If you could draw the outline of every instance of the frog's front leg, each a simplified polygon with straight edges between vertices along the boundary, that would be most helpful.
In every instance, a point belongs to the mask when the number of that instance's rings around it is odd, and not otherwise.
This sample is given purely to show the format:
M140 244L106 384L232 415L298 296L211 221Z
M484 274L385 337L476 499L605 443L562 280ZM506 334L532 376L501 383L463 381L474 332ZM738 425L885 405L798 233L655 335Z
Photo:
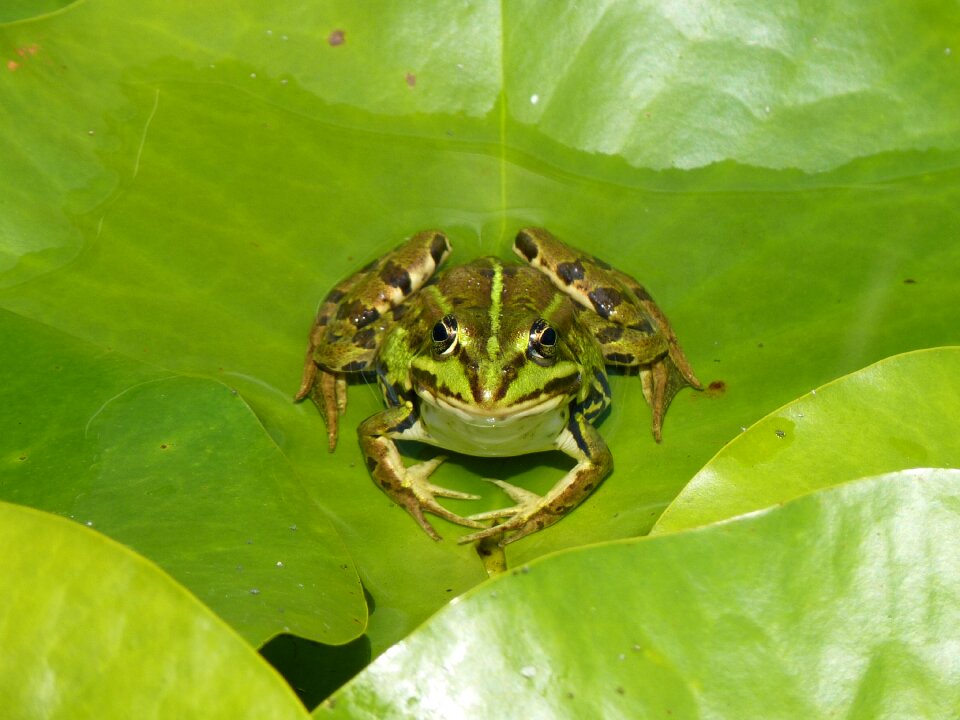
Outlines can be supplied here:
M422 441L427 438L411 402L386 409L365 420L358 428L359 439L366 463L375 481L393 500L407 511L431 538L439 541L441 537L424 517L424 512L429 512L455 523L475 528L486 527L478 521L460 516L441 506L434 498L441 497L460 499L479 499L479 496L439 487L428 481L429 476L445 460L443 456L408 467L404 465L393 438Z
M575 412L556 442L554 447L577 460L577 464L544 497L502 481L495 481L517 504L512 507L474 515L469 518L477 521L506 518L504 522L481 531L459 538L460 544L500 535L500 545L504 546L555 523L586 499L613 470L612 455L596 428L586 419L582 412Z

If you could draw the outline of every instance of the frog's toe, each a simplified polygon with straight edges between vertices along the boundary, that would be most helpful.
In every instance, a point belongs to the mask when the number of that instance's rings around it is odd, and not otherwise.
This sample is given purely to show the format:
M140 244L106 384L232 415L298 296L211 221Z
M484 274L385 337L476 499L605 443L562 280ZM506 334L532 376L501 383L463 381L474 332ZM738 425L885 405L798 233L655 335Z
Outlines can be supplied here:
M423 504L422 509L451 522L462 526L474 528L487 528L484 524L469 517L464 517L456 514L440 505L434 501Z
M465 500L476 500L482 497L478 495L459 491L441 487L427 482L426 489L435 497L441 497Z
M515 510L521 507L535 507L542 501L542 497L524 488L514 485L502 480L487 480L502 489L519 506Z
M513 517L518 511L518 507L510 507L469 515L469 519L477 521L487 521Z
M446 460L446 456L441 455L407 468L405 472L405 482L422 503L432 503L435 497L441 497L468 500L480 499L480 496L473 494L442 487L429 482L429 476Z
M481 521L511 518L519 514L532 512L542 501L542 497L530 491L501 480L485 479L487 481L500 487L516 504L515 506L503 508L470 515L469 519Z
M408 504L403 504L404 507L413 518L427 534L435 541L441 541L442 537L437 532L425 517L422 506L417 503L412 503Z
M499 537L499 546L503 547L540 530L552 523L547 521L541 511L531 513L518 513L512 516L510 520L482 531L460 538L457 542L462 543L470 542L487 538Z
M464 544L488 538L500 537L500 546L505 545L542 527L545 523L530 519L539 516L543 500L540 495L501 480L486 480L501 488L517 505L471 515L468 518L475 521L506 520L481 531L458 538L459 543ZM511 534L508 539L507 533Z
M404 506L430 536L439 541L440 537L424 517L424 512L428 512L456 524L476 528L486 527L478 521L458 515L439 504L435 498L441 497L466 500L479 499L479 496L439 486L428 481L429 475L447 458L440 456L406 469L404 484L408 489L401 501Z
M458 538L458 544L466 544L484 540L484 539L497 537L503 534L504 530L504 525L494 525L494 526L481 530L477 532L468 534Z
M475 528L484 528L485 526L479 522L458 515L440 505L432 498L421 494L412 495L407 499L399 501L400 503L428 535L437 542L443 539L424 516L427 512L459 525Z
M463 536L458 539L458 544L465 544L492 538L499 538L498 545L502 547L518 539L541 529L547 524L543 519L539 517L539 513L534 514L522 512L516 508L508 508L501 511L495 511L482 514L489 518L502 517L511 518L500 524L496 524L483 530ZM470 516L472 520L480 516ZM497 512L503 513L497 516Z

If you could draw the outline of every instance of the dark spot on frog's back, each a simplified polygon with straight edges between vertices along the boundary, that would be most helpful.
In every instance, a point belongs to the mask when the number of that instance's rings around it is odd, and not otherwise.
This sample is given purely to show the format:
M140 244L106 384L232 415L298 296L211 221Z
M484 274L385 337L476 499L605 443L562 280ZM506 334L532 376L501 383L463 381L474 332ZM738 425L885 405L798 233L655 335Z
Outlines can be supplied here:
M611 325L603 328L595 334L596 339L601 343L605 344L615 342L621 339L624 332L624 327L617 325Z
M652 302L653 300L651 295L647 291L644 287L637 285L639 286L634 287L633 290L635 295L640 301L645 302Z
M340 302L343 298L345 294L337 288L333 288L327 295L324 300L325 303L336 303Z
M356 333L353 338L353 344L358 347L365 349L374 349L376 346L376 340L374 328L367 328Z
M391 260L386 263L379 273L379 277L389 286L400 289L404 296L409 294L411 290L411 278L409 273L406 269L395 263Z
M606 361L611 363L628 365L633 364L635 357L633 354L627 353L609 353L604 356Z
M579 259L574 262L567 262L558 264L556 270L559 277L568 285L577 280L583 279L584 275L584 269Z
M597 312L603 318L608 318L622 302L622 296L615 288L601 287L595 290L590 292L588 296Z
M524 231L520 231L516 237L515 242L515 246L528 261L532 261L538 254L538 248L532 237Z
M430 250L431 257L433 258L435 265L439 265L444 255L448 248L448 242L446 237L441 233L436 233L432 240Z
M628 329L634 330L643 333L647 335L651 335L655 332L653 327L649 320L644 318L637 322L628 326Z
M358 299L354 301L340 305L336 316L337 320L349 319L358 330L373 322L379 318L379 312L374 308L365 306Z

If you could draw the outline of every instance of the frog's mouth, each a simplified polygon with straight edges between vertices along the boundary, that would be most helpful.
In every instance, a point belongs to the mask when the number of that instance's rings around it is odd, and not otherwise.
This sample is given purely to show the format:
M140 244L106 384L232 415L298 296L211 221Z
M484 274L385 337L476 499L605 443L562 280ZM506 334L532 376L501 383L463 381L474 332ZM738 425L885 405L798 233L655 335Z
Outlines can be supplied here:
M479 420L488 422L518 420L523 418L551 412L563 404L567 400L567 395L557 395L539 396L526 401L508 405L485 406L481 404L469 403L464 402L459 398L435 394L423 387L417 387L416 391L421 400L441 410L453 413L465 420Z

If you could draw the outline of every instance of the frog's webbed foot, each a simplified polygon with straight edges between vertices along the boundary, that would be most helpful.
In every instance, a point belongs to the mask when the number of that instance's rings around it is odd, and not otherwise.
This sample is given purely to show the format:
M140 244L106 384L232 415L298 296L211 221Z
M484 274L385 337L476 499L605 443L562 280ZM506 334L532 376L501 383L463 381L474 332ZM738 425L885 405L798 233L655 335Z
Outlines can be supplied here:
M678 346L676 354L672 351L655 361L645 368L641 369L640 374L644 396L652 410L652 429L655 440L661 442L662 425L665 414L675 395L683 388L689 386L699 390L703 387Z
M300 388L294 397L294 401L298 402L309 396L322 412L328 436L328 451L333 452L337 445L339 416L343 414L347 405L347 389L346 376L341 373L334 373L319 367L312 359L312 347L307 356Z
M546 513L544 497L525 489L500 480L487 480L502 489L517 505L472 515L468 518L475 521L505 520L478 532L469 534L458 539L458 543L464 544L494 537L502 537L500 544L505 545L540 529L550 523L540 516L553 513ZM510 537L506 537L506 533L511 533Z
M464 500L476 500L481 496L445 488L429 482L429 476L446 458L442 455L430 460L406 468L399 487L388 488L383 486L385 491L413 517L427 534L435 540L442 540L440 536L425 517L424 513L429 512L456 524L477 528L485 527L480 522L456 514L439 504L435 498L440 497Z

